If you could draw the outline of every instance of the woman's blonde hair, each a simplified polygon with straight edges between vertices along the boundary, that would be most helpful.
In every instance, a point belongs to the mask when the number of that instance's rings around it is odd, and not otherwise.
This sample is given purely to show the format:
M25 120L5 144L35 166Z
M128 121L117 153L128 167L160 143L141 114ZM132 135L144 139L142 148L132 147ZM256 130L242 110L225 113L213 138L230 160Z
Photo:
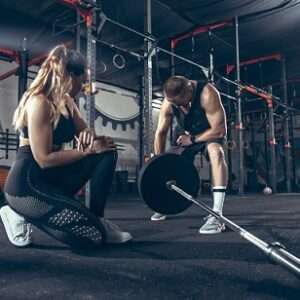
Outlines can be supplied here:
M62 108L64 105L63 99L66 93L70 92L72 88L72 75L78 76L84 74L85 70L85 59L76 51L67 49L64 45L60 45L52 49L39 70L35 78L27 90L23 95L14 113L13 120L13 124L16 130L26 125L27 122L26 117L26 105L30 97L41 94L45 96L53 104L52 107L51 121L56 127Z

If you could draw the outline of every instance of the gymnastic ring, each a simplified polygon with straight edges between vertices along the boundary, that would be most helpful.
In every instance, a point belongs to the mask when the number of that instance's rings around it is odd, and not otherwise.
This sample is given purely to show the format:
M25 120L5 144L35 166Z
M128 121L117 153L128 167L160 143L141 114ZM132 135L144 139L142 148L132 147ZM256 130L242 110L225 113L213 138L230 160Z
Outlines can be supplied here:
M99 74L102 74L106 72L107 70L107 65L102 61L100 61L100 64L101 68L97 67L97 72L98 70ZM103 66L103 71L102 69Z
M227 148L230 150L232 150L236 148L236 142L233 140L228 140L227 143Z
M126 65L126 61L123 55L119 54L115 54L113 57L113 60L112 61L114 66L119 69L123 69ZM119 62L116 60L120 60Z

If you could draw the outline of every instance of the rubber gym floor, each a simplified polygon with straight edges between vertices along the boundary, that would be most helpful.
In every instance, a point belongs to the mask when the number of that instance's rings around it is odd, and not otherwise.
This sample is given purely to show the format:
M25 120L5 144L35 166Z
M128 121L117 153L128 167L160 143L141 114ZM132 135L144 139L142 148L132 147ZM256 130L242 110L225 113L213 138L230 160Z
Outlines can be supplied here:
M271 263L260 250L242 238L236 233L229 230L221 234L208 236L198 234L198 230L203 221L205 214L199 207L193 206L181 214L160 222L151 222L149 218L153 212L136 196L115 195L109 199L106 216L122 228L131 232L135 241L119 246L106 246L96 251L80 250L75 251L34 229L34 244L27 248L19 249L9 244L1 222L0 227L0 299L31 299L110 299L219 299L259 299L263 300L280 299L300 299L300 280L280 266ZM256 195L240 197L228 196L225 203L224 215L260 238L268 242L279 241L285 245L291 253L300 256L300 194L280 194L271 196ZM205 198L206 204L211 205L210 198Z

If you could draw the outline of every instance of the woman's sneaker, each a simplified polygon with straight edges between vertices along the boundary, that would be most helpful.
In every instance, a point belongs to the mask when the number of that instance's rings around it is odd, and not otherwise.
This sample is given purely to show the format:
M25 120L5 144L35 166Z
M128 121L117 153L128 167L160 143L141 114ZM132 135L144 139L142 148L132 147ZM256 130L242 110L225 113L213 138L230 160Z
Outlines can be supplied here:
M118 244L127 242L131 240L132 239L132 235L128 232L121 231L121 230L118 225L117 225L106 219L102 218L100 219L106 231L106 242L110 244Z
M30 223L26 222L25 218L17 213L13 210L7 205L4 205L0 210L0 214L7 236L9 240L14 246L19 247L23 247L27 246L32 243L31 236L32 230L32 226Z
M159 213L154 213L151 217L151 221L162 221L166 219L167 217L166 215Z

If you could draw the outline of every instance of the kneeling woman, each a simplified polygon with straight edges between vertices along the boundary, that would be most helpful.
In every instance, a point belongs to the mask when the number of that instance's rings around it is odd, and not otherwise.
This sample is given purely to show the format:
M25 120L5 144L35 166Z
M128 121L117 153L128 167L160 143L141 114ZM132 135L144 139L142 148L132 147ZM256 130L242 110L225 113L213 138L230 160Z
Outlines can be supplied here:
M42 65L36 77L22 98L15 112L13 121L15 128L20 132L20 146L18 150L16 159L9 173L4 190L8 205L1 208L0 214L10 241L17 246L27 246L31 241L31 223L60 240L70 244L80 241L91 241L95 244L102 239L100 231L104 231L108 243L124 243L132 238L128 232L123 232L114 224L104 218L105 203L111 187L117 159L117 153L112 139L108 137L96 137L87 127L74 100L75 95L79 93L86 78L86 62L82 55L61 45L52 50ZM75 201L73 197L88 180L91 180L91 190L89 210ZM75 135L78 143L77 149L63 150L62 144L73 140Z

